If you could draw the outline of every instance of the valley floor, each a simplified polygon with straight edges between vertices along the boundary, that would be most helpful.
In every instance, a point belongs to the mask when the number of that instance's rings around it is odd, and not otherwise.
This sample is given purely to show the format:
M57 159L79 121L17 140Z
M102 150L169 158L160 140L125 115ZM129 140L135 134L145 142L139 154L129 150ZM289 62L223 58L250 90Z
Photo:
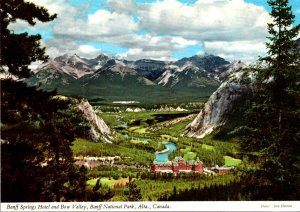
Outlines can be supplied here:
M212 136L208 136L202 139L191 138L183 136L186 125L191 122L197 114L197 111L189 110L184 111L153 111L131 112L100 112L98 113L113 130L115 139L112 144L96 142L81 138L77 138L72 148L78 165L86 165L88 168L88 184L91 189L96 183L97 179L101 179L100 181L104 188L113 190L114 195L109 201L126 201L126 195L123 194L128 189L125 185L129 176L133 177L137 185L141 190L142 200L155 201L163 197L168 197L177 191L186 190L193 188L202 188L220 184L223 185L234 181L237 177L234 173L223 175L209 176L211 175L188 174L176 176L171 174L158 174L149 172L150 165L155 159L155 152L165 150L164 142L170 142L176 145L176 149L168 156L171 161L175 156L180 156L186 160L193 160L198 157L203 163L205 167L222 166L238 166L241 162L238 153L238 145L236 141L232 140L227 141L219 140L215 140ZM113 184L123 182L122 186L116 186ZM101 110L98 106L97 108L99 112Z

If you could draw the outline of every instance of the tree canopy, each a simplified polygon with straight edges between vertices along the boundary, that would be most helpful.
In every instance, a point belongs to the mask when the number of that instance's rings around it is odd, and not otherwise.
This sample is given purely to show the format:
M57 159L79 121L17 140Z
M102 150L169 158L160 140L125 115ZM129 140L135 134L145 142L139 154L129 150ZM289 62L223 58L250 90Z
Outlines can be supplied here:
M11 79L1 80L1 177L1 201L7 202L42 201L81 201L86 199L84 195L86 189L85 170L75 166L71 146L77 131L76 126L81 122L82 118L76 110L71 98L57 96L55 92L46 92L38 90L34 87L28 87L24 82ZM40 46L41 35L29 35L25 32L17 35L7 27L18 19L25 21L34 26L37 20L44 22L53 20L57 15L49 15L48 11L44 8L23 0L2 0L1 6L1 71L6 71L20 78L30 76L30 71L27 66L32 62L38 60L44 60L48 58L45 54L45 49Z
M254 162L254 178L258 181L254 182L258 184L263 188L273 189L271 196L261 198L282 199L294 199L299 196L300 174L299 176L300 166L300 106L300 55L298 47L297 38L299 33L300 25L292 26L295 17L292 13L291 7L288 4L288 0L269 0L268 2L272 9L270 14L273 18L273 22L268 24L269 36L267 45L268 55L260 59L268 64L266 68L260 68L256 70L256 84L258 91L252 106L247 112L248 121L246 127L246 132L242 140L242 148L244 152L249 158L249 162Z
M46 22L54 20L56 18L56 14L52 15L49 14L46 8L38 6L30 2L22 0L2 0L1 5L0 11L1 39L1 66L0 71L3 72L7 69L9 73L18 77L26 77L30 76L30 70L28 67L32 62L40 60L43 61L48 59L48 56L45 55L45 48L41 46L41 35L30 35L26 32L17 34L13 31L9 29L9 24L16 22L17 20L21 20L26 21L29 25L34 26L36 23L36 21Z

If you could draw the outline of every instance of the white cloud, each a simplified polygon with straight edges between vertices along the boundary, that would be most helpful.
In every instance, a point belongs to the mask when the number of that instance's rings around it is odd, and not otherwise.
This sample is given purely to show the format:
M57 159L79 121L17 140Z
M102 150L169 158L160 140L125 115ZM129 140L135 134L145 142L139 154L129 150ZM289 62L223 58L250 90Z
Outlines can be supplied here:
M37 5L39 6L43 6L44 7L52 14L56 13L61 14L66 10L68 3L68 1L66 0L25 0L28 2L32 2Z
M132 60L143 58L152 59L160 59L164 58L170 60L174 51L178 51L182 50L191 45L196 45L198 42L195 40L187 40L181 37L169 36L152 36L148 34L144 35L132 35L130 39L126 39L118 40L117 44L124 46L130 49L125 54L121 54L122 57Z
M42 45L47 47L46 50L46 52L51 58L68 53L69 54L73 54L78 53L78 52L80 45L75 40L65 37L67 38L58 38L42 42Z
M45 6L52 13L57 13L58 17L54 22L47 24L37 24L36 28L40 29L43 27L53 27L54 39L44 42L48 52L51 56L55 56L65 53L77 53L86 56L92 57L93 54L97 54L100 50L86 45L91 41L109 43L123 47L128 48L128 52L120 55L128 59L149 58L171 58L173 53L184 49L189 46L205 43L203 51L226 56L227 58L238 59L239 57L248 58L254 57L265 52L264 47L264 40L267 35L267 22L270 22L270 17L264 8L247 3L243 0L199 0L192 4L186 4L176 0L166 0L156 1L152 3L141 3L137 4L134 0L123 1L115 0L108 0L104 5L111 10L100 9L91 14L87 15L87 12L89 4L82 5L80 8L72 6L68 0L29 0L37 4ZM21 22L14 25L15 29L29 27ZM145 30L146 34L141 35L137 34L141 30Z
M96 12L88 16L88 20L87 24L86 29L90 31L96 32L96 34L110 35L111 36L122 34L132 33L138 29L138 26L131 16L121 13L111 12L104 10L99 10Z
M97 55L102 51L98 49L97 49L94 47L90 45L80 45L78 49L79 53L79 55L89 58L91 58L96 55Z
M257 59L257 56L266 54L266 48L264 40L257 41L253 41L249 40L251 41L229 41L231 42L224 41L204 42L205 50L207 53L214 54L218 55L229 60L242 59L242 60L251 61Z
M135 36L129 41L123 41L119 40L119 45L124 45L131 49L126 53L127 57L131 57L142 56L147 57L161 56L161 53L167 54L164 56L170 58L172 53L198 43L205 42L204 51L222 55L228 59L236 59L240 57L247 60L252 60L261 54L265 54L265 49L264 38L268 35L267 30L267 23L271 20L269 15L264 8L247 3L242 0L199 0L194 4L185 4L175 0L166 0L148 4L137 7L134 3L134 7L139 18L139 23L141 28L146 30L150 33L142 37ZM126 5L125 1L120 1L112 0L106 5L119 12L123 11L129 12L123 9ZM164 35L164 37L155 36L160 34ZM155 48L157 52L152 52Z
M267 35L267 27L266 22L270 20L267 12L261 7L246 3L242 0L209 1L198 0L195 4L184 4L174 0L165 0L151 4L145 5L143 9L137 11L138 15L140 16L141 26L152 33L162 34L169 33L183 37L187 39L214 40L243 40L246 35L248 39L255 39L259 37Z
M131 48L133 49L129 49L126 53L116 55L118 56L118 57L132 60L136 60L141 59L141 54L142 56L142 58L148 59L167 60L172 60L171 55L172 55L172 51L168 50L154 51L145 50L140 48Z
M83 6L79 8L72 7L67 0L26 0L27 2L31 2L39 6L45 7L48 11L50 15L57 14L57 18L53 20L55 21L49 22L41 22L35 19L36 23L37 24L33 27L31 26L26 22L22 20L17 20L17 22L10 25L10 29L17 31L24 31L27 29L41 29L52 28L56 23L63 22L67 19L64 18L73 15L78 15L81 11L85 11L87 10L87 6Z
M135 11L139 9L139 6L132 0L125 0L127 1L121 0L123 1L117 0L108 0L106 4L104 5L110 8L119 13L135 13Z

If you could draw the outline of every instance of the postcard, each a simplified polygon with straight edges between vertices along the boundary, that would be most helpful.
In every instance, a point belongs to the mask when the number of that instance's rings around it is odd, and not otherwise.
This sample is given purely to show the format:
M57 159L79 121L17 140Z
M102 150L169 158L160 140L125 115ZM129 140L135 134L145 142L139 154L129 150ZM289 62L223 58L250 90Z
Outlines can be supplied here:
M300 0L72 0L1 0L1 211L271 211L300 211L300 165L299 161L300 103Z

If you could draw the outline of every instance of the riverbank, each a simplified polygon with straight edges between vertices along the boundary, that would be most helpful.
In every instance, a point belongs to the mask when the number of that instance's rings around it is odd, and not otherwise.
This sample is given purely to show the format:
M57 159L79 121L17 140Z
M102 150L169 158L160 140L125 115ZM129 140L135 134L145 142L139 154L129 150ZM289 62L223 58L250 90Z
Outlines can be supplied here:
M170 142L166 142L162 143L166 146L166 149L159 152L156 152L155 155L156 158L155 159L156 162L165 162L169 161L168 157L172 152L176 150L176 145Z
M167 146L165 147L167 148L161 151L156 151L155 154L166 153L168 150L169 152L169 147ZM166 142L161 143L164 144L168 142Z

